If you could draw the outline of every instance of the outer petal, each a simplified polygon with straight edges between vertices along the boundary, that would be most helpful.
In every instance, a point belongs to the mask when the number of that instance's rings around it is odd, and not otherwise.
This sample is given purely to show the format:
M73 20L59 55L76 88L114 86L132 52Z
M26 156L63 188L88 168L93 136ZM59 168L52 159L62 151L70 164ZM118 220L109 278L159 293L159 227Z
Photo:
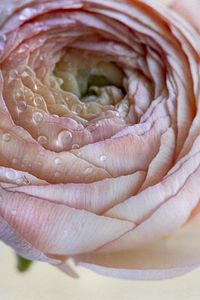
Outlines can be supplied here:
M200 4L199 0L189 0L191 1L185 0L175 0L171 5L172 8L174 9L181 15L185 18L200 32L200 25L199 18Z
M146 246L128 251L118 253L100 254L91 254L79 256L76 257L77 264L83 266L103 275L104 275L126 279L143 280L152 280L165 279L181 275L197 267L200 263L200 258L199 254L200 250L200 237L199 233L200 223L200 214L195 219L183 227L171 236L154 243L152 243Z
M28 259L34 260L38 260L54 264L56 264L60 263L60 261L46 256L44 253L37 249L30 243L26 240L15 230L0 216L0 239L13 248L16 252L25 257Z
M1 193L0 212L4 220L17 230L21 235L38 249L46 253L61 255L69 255L92 251L106 243L118 238L134 227L134 223L96 215L83 210L74 209L64 205L56 205L48 201L31 197L21 193L6 192L1 189Z

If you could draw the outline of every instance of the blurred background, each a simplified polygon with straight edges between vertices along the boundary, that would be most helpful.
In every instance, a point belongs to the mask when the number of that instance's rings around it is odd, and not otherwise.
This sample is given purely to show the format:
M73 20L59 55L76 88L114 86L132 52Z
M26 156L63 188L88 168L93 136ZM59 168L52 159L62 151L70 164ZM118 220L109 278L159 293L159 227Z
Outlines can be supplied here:
M33 264L29 271L25 273L18 273L16 270L16 259L14 254L10 248L0 242L0 255L1 259L0 280L0 300L162 300L200 300L200 269L194 271L188 274L178 278L158 282L150 281L125 281L101 276L79 267L77 270L81 278L73 279L54 267L47 264L38 262Z

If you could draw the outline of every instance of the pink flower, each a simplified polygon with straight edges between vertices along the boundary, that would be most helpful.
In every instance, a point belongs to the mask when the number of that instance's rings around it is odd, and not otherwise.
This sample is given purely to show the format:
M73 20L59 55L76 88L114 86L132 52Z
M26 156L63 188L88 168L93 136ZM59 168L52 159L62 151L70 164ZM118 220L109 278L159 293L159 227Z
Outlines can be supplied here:
M162 279L180 275L198 266L200 262L199 212L200 186L200 40L198 32L200 28L197 13L200 8L199 0L188 1L178 0L169 8L156 1L60 0L35 0L10 1L0 5L0 222L0 238L18 253L26 258L49 262L74 275L68 264L68 258L73 258L76 263L102 274L116 277L134 279Z

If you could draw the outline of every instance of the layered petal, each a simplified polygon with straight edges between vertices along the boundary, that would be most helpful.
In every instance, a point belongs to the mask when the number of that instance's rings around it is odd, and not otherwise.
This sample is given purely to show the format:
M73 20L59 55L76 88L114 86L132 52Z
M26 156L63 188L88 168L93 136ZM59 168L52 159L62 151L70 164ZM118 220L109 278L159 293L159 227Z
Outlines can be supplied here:
M154 0L101 1L95 0L42 0L10 1L5 5L0 4L0 213L0 238L24 257L58 264L60 269L76 277L68 262L70 258L83 265L103 274L135 279L161 279L183 274L199 264L198 250L199 246L197 234L199 219L200 140L199 136L200 70L200 51L198 18L196 13L199 4L194 0L189 5L184 1L174 1L169 7Z
M77 256L75 259L78 265L85 267L102 275L110 276L124 279L145 280L160 280L182 275L192 270L198 266L200 262L199 253L200 246L199 233L199 214L195 219L170 236L158 241L136 249L115 253L100 254L96 253Z

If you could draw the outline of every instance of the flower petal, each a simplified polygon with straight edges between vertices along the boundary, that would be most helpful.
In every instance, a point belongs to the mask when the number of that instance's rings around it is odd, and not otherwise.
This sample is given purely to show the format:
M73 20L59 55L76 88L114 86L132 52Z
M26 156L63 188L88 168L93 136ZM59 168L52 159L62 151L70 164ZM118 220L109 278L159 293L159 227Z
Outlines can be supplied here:
M200 32L199 15L200 6L200 2L197 0L189 0L191 1L183 0L176 0L172 2L171 6L175 11L181 15L186 19Z
M34 198L23 193L17 193L7 192L1 189L1 202L0 211L3 218L7 222L13 227L26 239L38 249L46 253L66 255L75 254L91 251L114 239L118 238L134 227L134 223L125 221L117 220L110 218L93 214L83 210L74 209L64 205L56 205L53 203L42 199Z
M21 192L37 197L45 199L52 202L61 204L65 204L71 207L79 209L83 209L97 214L101 214L105 211L117 204L123 201L129 197L137 193L139 189L144 181L146 173L141 171L139 171L131 175L123 176L115 178L111 178L89 184L58 184L43 186L27 186L7 188L7 190Z
M145 280L160 280L182 275L196 268L200 263L200 238L199 234L200 222L200 214L194 219L185 225L179 230L170 236L161 240L152 243L145 246L127 251L116 253L109 252L111 253L100 254L96 253L77 256L75 259L78 265L83 266L100 274L124 279Z
M5 221L5 219L0 216L0 239L4 242L10 246L18 253L22 256L28 259L33 260L37 260L47 262L53 264L58 264L61 262L58 260L54 259L47 256L42 252L38 249L36 248L23 237L11 226Z

